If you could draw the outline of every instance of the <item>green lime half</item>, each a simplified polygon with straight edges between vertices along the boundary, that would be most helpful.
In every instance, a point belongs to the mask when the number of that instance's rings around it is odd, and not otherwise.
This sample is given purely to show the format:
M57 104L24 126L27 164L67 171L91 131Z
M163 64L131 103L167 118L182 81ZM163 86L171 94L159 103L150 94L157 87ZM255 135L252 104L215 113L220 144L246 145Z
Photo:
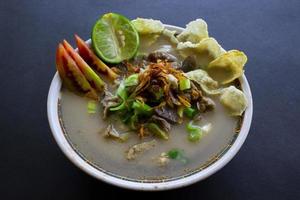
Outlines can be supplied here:
M100 58L109 63L119 63L124 60L132 58L136 53L138 49L139 45L139 38L138 33L134 27L129 20L125 17L121 15L114 13L107 13L102 16L95 24L92 31L92 45L96 53Z

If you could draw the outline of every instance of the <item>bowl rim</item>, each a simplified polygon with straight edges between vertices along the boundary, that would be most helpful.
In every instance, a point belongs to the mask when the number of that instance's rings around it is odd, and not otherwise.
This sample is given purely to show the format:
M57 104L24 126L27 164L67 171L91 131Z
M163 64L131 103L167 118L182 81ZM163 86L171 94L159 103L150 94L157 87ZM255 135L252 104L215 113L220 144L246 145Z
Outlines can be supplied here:
M110 184L124 188L137 190L150 191L168 190L186 186L204 179L215 173L227 164L237 153L243 144L249 132L252 120L253 110L253 101L250 87L245 75L240 78L241 86L248 100L248 106L244 113L244 117L240 132L232 145L225 154L221 156L218 160L206 168L189 176L165 182L136 182L115 177L99 170L88 163L74 150L67 140L60 126L59 120L58 109L57 111L58 99L60 98L61 80L57 72L56 73L51 83L49 90L47 102L47 111L49 124L53 135L56 142L67 158L86 173L98 179ZM183 30L181 27L164 24L165 28L179 32ZM90 43L89 39L86 43Z

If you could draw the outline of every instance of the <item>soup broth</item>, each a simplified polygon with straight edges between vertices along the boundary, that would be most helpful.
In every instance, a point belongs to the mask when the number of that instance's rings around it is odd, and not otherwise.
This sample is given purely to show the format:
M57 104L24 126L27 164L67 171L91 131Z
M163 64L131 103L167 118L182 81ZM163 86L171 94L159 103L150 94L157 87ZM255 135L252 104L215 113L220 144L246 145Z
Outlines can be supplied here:
M88 99L80 97L70 92L66 89L62 88L59 108L61 112L61 122L68 140L75 150L85 159L98 168L116 176L134 180L152 181L172 179L189 174L197 170L201 170L218 158L222 153L231 143L235 137L238 124L240 118L235 117L231 117L227 114L217 98L210 96L214 101L216 105L215 109L210 112L204 113L202 119L199 124L204 125L208 123L212 123L212 128L210 132L204 136L199 142L194 143L187 140L186 121L181 124L172 126L168 140L162 140L152 136L148 136L140 139L135 132L130 133L128 141L122 143L118 141L108 139L103 136L103 132L109 123L112 123L117 129L124 126L121 122L117 115L110 115L108 119L103 120L102 115L102 108L98 104L95 115L87 113L87 105ZM142 39L139 53L149 53L158 50L166 51L180 59L180 56L170 42L163 35L153 44L148 47ZM159 166L156 160L162 152L167 152L174 148L184 150L187 160L186 164L177 160L171 160L166 166ZM154 148L143 153L134 160L126 160L126 151L132 146L139 143L153 140L154 138L157 142Z

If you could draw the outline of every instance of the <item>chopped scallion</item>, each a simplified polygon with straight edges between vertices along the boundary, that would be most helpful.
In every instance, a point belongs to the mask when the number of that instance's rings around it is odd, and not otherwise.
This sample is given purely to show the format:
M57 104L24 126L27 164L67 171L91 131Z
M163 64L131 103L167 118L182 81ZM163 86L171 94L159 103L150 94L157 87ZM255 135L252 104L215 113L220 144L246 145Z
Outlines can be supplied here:
M122 100L126 100L128 96L124 82L121 82L116 92L116 93Z
M212 126L211 123L205 125L201 127L202 126L193 125L193 121L192 121L187 124L186 129L189 135L188 134L188 139L193 142L199 141L202 138L203 134L207 133L211 130Z
M167 133L160 128L159 127L159 126L154 123L148 123L146 126L149 130L151 132L157 136L163 139L168 140L168 137Z
M108 110L113 111L120 111L126 109L126 103L124 100L122 103L115 107L112 107Z
M97 106L97 102L92 100L90 101L88 101L87 108L87 112L90 114L95 114L96 112Z
M179 82L179 89L182 90L190 89L191 88L191 84L189 79L187 78L182 78L184 79L180 79Z
M133 102L132 107L137 114L146 115L150 115L152 112L152 108L150 106L143 102L138 100L137 100Z
M137 128L138 116L136 113L132 115L129 120L129 125L132 130L136 130Z
M110 111L120 111L126 109L126 101L128 97L128 96L124 82L121 82L116 92L116 94L120 99L121 97L122 101L118 106L110 108Z
M185 164L186 164L188 160L187 159L184 155L184 151L182 149L178 149L174 148L176 149L171 149L167 154L167 156L171 159L178 160Z
M195 142L200 140L202 136L203 132L201 127L199 126L194 125L193 126L192 121L188 123L186 127L186 129L189 135L188 134L188 138L191 142Z
M186 116L190 118L193 118L197 112L196 109L189 107L188 107L183 110L183 111Z
M133 74L131 75L125 79L124 85L128 87L129 86L133 86L138 84L138 74Z

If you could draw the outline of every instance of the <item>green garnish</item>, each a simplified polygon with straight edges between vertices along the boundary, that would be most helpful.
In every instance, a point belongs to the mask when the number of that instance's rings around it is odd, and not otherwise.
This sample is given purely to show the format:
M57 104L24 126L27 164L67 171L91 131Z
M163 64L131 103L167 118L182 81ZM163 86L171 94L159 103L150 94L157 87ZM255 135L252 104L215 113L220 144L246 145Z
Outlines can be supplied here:
M182 90L190 89L191 88L191 84L189 79L187 78L182 78L184 79L180 79L179 82L179 88L182 92Z
M126 103L124 100L122 103L115 107L110 108L110 111L118 111L125 110L127 106L126 107Z
M184 113L187 117L192 118L196 115L197 111L196 109L190 107L186 107L186 109L185 107L183 111Z
M188 137L189 141L194 142L196 142L200 140L202 135L202 132L200 128L198 131L194 131L190 132Z
M186 164L188 160L187 159L184 155L184 150L180 149L173 148L175 149L171 149L167 154L170 159L178 160L185 164Z
M118 111L126 109L127 105L126 107L126 101L128 97L128 96L124 82L121 82L116 92L116 95L122 99L122 101L118 106L110 108L110 111Z
M91 38L92 42L92 46L95 52L100 58L106 62L111 63L119 63L124 60L128 60L132 58L136 53L138 49L139 45L139 35L134 26L127 18L123 16L116 13L105 13L101 18L97 20L92 30Z
M193 121L192 121L187 124L186 129L189 135L188 136L189 141L194 142L196 142L200 140L203 134L202 128L200 126L192 125Z
M138 120L138 116L135 112L130 118L129 121L129 125L131 129L135 130L138 128L136 127Z
M121 82L116 92L116 93L122 100L126 100L128 96L126 89L125 83L123 82Z
M134 86L138 84L139 80L138 82L138 74L133 74L131 75L125 79L125 83L123 84L127 87L130 86Z
M159 126L154 123L148 123L146 126L149 130L151 132L159 137L163 139L168 140L168 134L160 128L159 127Z
M138 122L140 116L149 116L152 114L153 110L150 106L143 102L139 100L135 100L133 103L131 100L127 99L127 101L123 101L123 103L116 107L110 109L111 111L122 110L127 109L125 113L122 113L124 114L120 116L122 120L125 124L129 124L130 128L136 131Z
M143 102L138 100L137 100L135 101L134 101L132 105L132 109L134 109L135 113L141 115L147 115L147 116L152 114L152 110L153 110L150 106Z
M96 101L90 100L92 101L88 101L87 108L87 112L90 114L95 114L96 113L97 105L97 101Z
M173 149L169 151L168 154L167 154L169 158L174 159L178 158L180 156L181 152L181 151L177 149Z
M207 124L201 127L202 126L193 125L193 121L192 121L188 123L186 127L187 132L189 133L188 138L190 141L194 142L198 141L202 138L203 134L206 134L211 131L212 128L212 124L210 123Z

